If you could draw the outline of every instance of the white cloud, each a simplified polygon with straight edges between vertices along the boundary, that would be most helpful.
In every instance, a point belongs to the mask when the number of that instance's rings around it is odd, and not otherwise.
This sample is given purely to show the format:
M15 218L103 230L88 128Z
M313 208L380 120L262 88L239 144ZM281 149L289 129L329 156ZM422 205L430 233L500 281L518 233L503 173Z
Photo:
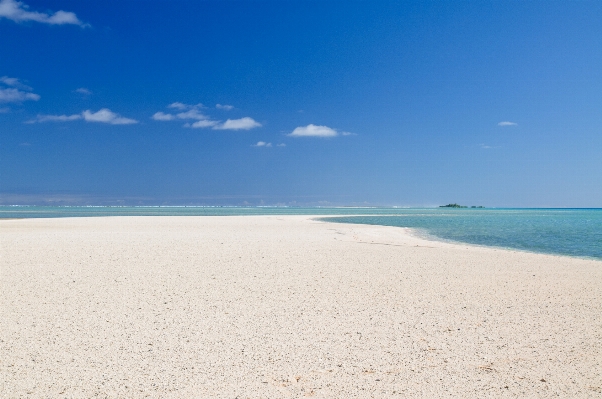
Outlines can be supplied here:
M106 108L104 108L96 112L91 112L89 109L79 114L65 115L38 115L35 119L25 122L28 123L59 122L66 122L80 120L82 119L88 122L98 122L116 125L132 124L139 123L136 120L128 118L122 117L118 114L113 112Z
M4 77L0 77L0 82L10 86L15 86L19 84L19 79L17 78L11 78L7 76L2 76Z
M256 144L252 146L259 147L272 147L272 143L264 142L265 141L260 141Z
M161 112L156 112L152 117L152 119L160 121L168 121L176 119L174 118L176 117L172 114L168 114Z
M54 25L72 24L84 27L89 26L78 19L75 13L60 10L52 14L42 13L41 12L29 11L29 6L19 1L13 0L0 0L0 18L3 17L18 22L32 21Z
M32 123L39 122L37 123L46 122L60 122L73 121L77 120L82 119L82 115L80 114L74 114L72 115L39 115L33 120L26 122L28 123Z
M168 108L172 108L181 110L192 109L198 109L205 108L204 104L199 103L195 105L192 105L179 102L175 102L169 105L168 104Z
M219 122L210 120L206 119L208 120L200 120L189 125L190 126L189 127L196 128L202 128L214 126ZM188 127L188 126L184 125L187 127Z
M139 123L136 120L128 118L122 117L106 108L104 108L94 113L89 110L84 111L82 114L84 119L88 122L96 122L112 124L117 125L132 124Z
M214 126L213 130L214 129L219 130L247 130L258 127L261 127L262 125L253 119L249 117L244 117L239 119L229 119L225 122L221 124Z
M167 107L183 111L175 114L158 112L153 115L152 119L160 121L170 121L175 119L190 120L195 120L196 122L188 122L183 125L184 127L199 128L203 128L212 127L217 130L248 130L262 125L249 117L237 119L229 119L222 123L216 120L213 120L208 116L199 110L206 108L201 104L191 105L179 102L174 102ZM234 106L217 104L215 108L225 110L232 110Z
M321 126L310 124L308 126L295 128L288 136L297 137L334 137L338 135L338 132L334 129L330 128L326 126Z
M284 147L287 145L285 143L281 143L276 145L279 147Z
M30 92L34 89L20 82L19 78L13 78L6 76L2 76L0 79L0 83L11 87L0 87L0 102L14 102L19 103L30 100L33 101L37 101L40 99L40 95Z
M498 126L517 126L517 123L508 121L503 121L498 123Z
M189 119L204 120L209 119L207 116L200 112L195 108L194 108L184 112L178 113L176 116L181 119Z
M228 111L233 109L235 108L231 105L228 105L216 104L216 109L219 109Z
M28 100L37 101L41 98L38 94L27 92L14 88L6 88L4 89L0 89L0 102L15 102L19 103Z
M152 119L160 121L171 121L176 119L189 120L196 120L196 122L184 124L184 127L200 128L211 127L217 125L218 121L211 120L208 116L201 112L200 109L205 108L202 104L190 105L179 102L175 102L167 106L170 108L182 111L174 115L170 113L158 112L153 115Z
M75 90L75 92L76 92L83 95L91 95L92 93L89 89L85 88L82 87Z
M0 77L0 82L4 83L5 85L15 87L24 90L28 91L32 91L34 89L24 84L17 78L13 78L6 76L2 76L4 77Z
M135 119L125 118L107 108L104 108L97 112L92 112L88 109L80 114L66 115L38 115L36 118L24 123L60 122L69 122L83 119L87 122L97 122L108 123L112 125L129 125L139 122Z
M501 147L497 146L493 146L482 143L478 145L481 149L497 149Z
M180 102L175 102L169 105L168 104L168 108L173 108L183 110L188 108L188 106L187 105Z

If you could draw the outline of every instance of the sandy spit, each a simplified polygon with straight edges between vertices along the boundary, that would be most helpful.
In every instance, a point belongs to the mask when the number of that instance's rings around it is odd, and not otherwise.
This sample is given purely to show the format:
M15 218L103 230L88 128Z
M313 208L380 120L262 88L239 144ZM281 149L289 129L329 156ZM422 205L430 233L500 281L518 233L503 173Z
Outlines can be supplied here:
M239 217L122 217L2 220L0 224L0 398L397 398L441 397L490 398L541 397L585 398L602 396L602 262L421 240L402 228L323 223L306 216L247 216Z

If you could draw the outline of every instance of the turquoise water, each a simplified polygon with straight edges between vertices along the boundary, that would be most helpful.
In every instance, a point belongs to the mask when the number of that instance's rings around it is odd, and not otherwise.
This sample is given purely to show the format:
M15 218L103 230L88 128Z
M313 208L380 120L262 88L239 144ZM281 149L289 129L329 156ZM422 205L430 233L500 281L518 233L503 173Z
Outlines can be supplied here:
M323 218L329 220L341 222L406 227L414 228L424 235L445 240L543 253L602 259L602 209L488 209L484 210L460 209L445 210L435 209L431 210L414 210L402 215L376 216L352 216L340 218Z
M314 208L258 207L249 208L235 207L53 207L5 206L0 208L0 218L42 218L65 217L116 216L209 216L264 215L339 215L335 217L325 217L321 220L354 223L416 228L419 233L432 238L482 245L546 253L591 258L602 259L602 209L459 209L437 208L418 209L396 208Z

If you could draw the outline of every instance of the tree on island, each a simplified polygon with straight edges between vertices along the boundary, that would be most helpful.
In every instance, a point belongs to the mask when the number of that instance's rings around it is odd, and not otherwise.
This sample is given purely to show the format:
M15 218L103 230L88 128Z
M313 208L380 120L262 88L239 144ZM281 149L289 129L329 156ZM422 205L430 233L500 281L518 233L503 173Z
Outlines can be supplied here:
M456 203L453 203L441 206L438 207L455 208L468 208L468 206L463 206ZM484 206L472 206L469 208L484 208Z

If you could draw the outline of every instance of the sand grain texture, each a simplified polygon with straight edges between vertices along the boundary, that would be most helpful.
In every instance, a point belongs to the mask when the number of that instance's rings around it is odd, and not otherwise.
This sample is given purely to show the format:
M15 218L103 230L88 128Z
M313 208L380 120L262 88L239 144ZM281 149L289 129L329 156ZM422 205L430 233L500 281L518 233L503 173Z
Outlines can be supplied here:
M437 397L602 397L602 262L425 241L400 228L322 223L305 216L249 216L241 217L125 217L0 220L0 398L145 398L286 398L293 397L342 398Z

